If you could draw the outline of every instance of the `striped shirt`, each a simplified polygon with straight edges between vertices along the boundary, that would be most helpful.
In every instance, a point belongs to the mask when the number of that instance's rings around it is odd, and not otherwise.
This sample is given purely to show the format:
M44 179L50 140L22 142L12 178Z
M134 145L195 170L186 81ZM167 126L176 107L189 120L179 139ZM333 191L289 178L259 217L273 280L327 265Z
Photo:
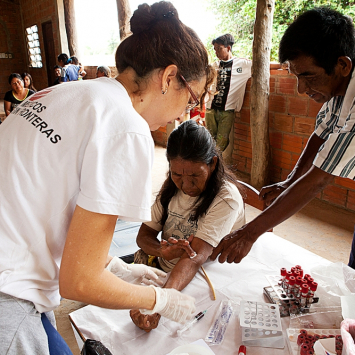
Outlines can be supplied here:
M346 92L345 96L338 96L334 97L323 105L317 116L316 123L315 134L326 141L321 147L313 163L317 167L330 174L355 180L355 78L354 71Z

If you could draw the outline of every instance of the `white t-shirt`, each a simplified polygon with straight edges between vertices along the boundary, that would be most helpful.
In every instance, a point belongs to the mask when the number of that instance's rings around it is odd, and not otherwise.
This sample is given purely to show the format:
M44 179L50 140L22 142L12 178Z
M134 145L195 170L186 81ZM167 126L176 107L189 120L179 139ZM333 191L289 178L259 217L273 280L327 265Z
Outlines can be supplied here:
M60 303L58 280L60 264L68 228L76 204L87 210L103 214L117 215L124 220L144 221L150 220L151 180L154 146L148 124L134 109L126 91L120 83L113 79L100 78L81 82L73 82L48 88L33 95L14 110L0 128L0 276L0 291L33 302L40 313L53 309Z
M178 239L188 239L191 234L214 247L218 245L222 238L233 230L238 229L245 224L244 201L237 187L233 184L229 182L225 182L222 186L220 191L214 199L204 215L196 221L191 220L191 213L194 209L194 205L198 197L191 197L178 190L177 194L172 198L168 206L168 217L163 227L160 223L163 209L160 203L155 202L152 207L152 221L144 224L157 231L162 231L162 238L166 240L171 237ZM164 271L169 272L175 266L179 259L174 259L169 261L164 259L159 259L159 262Z
M224 111L229 110L235 110L239 112L242 106L245 92L246 84L251 75L252 60L234 57L228 61L216 61L212 66L217 72L217 76L215 81L212 85L210 89L211 94L218 93L215 95L210 95L209 100L206 105L206 108L211 109L216 109Z

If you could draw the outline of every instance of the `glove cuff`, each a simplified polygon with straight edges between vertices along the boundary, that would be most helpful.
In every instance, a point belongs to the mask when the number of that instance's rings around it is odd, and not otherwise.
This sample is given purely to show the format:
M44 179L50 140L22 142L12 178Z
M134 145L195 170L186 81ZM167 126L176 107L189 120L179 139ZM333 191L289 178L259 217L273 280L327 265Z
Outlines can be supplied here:
M163 289L152 285L151 285L147 287L152 287L154 290L156 295L156 299L154 307L152 310L140 309L141 314L150 315L157 313L158 313L163 310L166 305L167 301L167 298L163 296L165 294Z
M122 260L116 256L114 256L108 265L106 269L111 272L118 277L121 278L127 274L128 270L127 264Z

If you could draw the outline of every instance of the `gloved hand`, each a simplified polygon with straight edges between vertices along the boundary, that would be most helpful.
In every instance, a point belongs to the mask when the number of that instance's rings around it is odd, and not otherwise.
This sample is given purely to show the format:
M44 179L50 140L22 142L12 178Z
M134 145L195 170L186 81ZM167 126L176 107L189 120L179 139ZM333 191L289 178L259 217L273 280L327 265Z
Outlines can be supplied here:
M192 318L194 314L196 309L195 304L195 300L193 297L183 294L175 289L161 288L151 286L149 287L154 287L156 294L156 302L154 308L151 310L144 310L140 309L140 313L149 315L157 313L171 320L184 324L188 320Z
M135 284L142 284L150 285L163 286L167 280L167 274L161 270L141 264L128 264L116 256L109 262L107 269L118 277L127 282Z

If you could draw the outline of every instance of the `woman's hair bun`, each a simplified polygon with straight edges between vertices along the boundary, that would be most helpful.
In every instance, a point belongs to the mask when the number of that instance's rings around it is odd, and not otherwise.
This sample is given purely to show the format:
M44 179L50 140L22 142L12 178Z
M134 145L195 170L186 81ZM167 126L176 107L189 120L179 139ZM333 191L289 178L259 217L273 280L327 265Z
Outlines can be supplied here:
M131 30L133 34L137 34L141 32L149 30L154 24L162 20L170 20L173 18L179 20L178 13L173 4L167 1L160 1L150 6L146 3L139 5L137 10L135 10L133 15L130 21Z

